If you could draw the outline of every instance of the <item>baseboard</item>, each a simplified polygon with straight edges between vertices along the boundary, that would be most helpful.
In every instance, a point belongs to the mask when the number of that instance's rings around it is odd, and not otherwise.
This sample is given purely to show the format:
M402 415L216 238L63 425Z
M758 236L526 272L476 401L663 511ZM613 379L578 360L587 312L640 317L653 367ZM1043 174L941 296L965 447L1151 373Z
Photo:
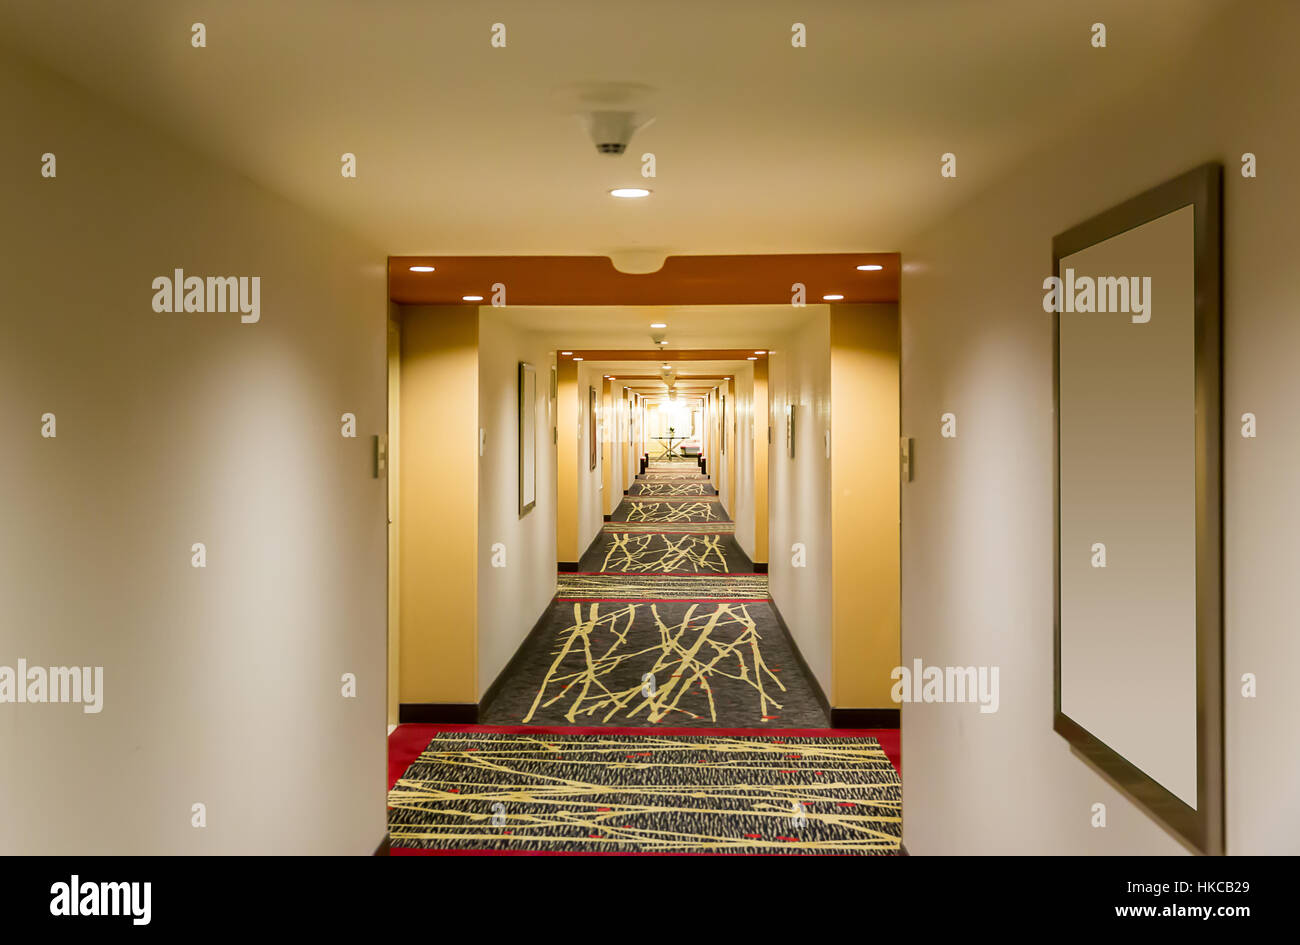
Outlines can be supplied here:
M390 856L391 840L389 835L385 834L384 838L373 853L374 856Z
M753 562L753 569L755 573L767 574L769 566L767 562Z
M412 723L449 723L472 724L477 721L478 709L477 703L460 704L446 703L402 703L399 707L399 722L403 724Z
M832 708L830 713L832 727L837 728L870 729L896 729L900 727L900 708Z
M792 651L798 665L803 674L808 681L819 704L830 722L831 727L835 727L829 701L819 682L804 658L785 621L777 605L769 593L768 601L777 620L779 627Z
M557 562L557 570L560 572L577 572L579 569L579 562L575 561L563 561L561 562Z

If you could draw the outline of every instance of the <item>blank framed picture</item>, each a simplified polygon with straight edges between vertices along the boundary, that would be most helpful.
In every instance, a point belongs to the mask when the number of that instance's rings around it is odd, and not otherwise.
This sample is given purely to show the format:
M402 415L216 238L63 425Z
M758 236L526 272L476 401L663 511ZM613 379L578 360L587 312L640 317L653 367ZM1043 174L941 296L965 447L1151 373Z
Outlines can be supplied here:
M1222 853L1224 808L1221 541L1221 167L1207 164L1085 221L1053 239L1054 275L1044 282L1044 308L1055 320L1056 524L1055 731L1123 788L1134 800L1203 853Z
M521 361L518 366L518 485L519 513L522 517L536 505L536 374L533 365Z

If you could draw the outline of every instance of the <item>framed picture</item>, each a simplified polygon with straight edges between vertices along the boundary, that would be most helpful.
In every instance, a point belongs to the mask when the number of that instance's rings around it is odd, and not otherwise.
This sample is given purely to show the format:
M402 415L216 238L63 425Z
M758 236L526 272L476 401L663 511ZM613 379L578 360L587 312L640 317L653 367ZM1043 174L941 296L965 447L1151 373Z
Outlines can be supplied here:
M534 366L521 361L518 366L518 485L519 513L521 517L527 513L536 505L536 378Z
M1224 849L1224 705L1222 598L1221 378L1222 168L1212 163L1139 195L1054 237L1053 275L1044 281L1044 308L1054 320L1056 558L1054 652L1054 730L1150 813L1202 852L1219 855Z
M727 449L727 399L725 394L722 394L720 400L720 437L719 441L721 453L726 453Z
M589 386L588 413L589 468L595 471L598 461L597 425L597 393L595 388Z

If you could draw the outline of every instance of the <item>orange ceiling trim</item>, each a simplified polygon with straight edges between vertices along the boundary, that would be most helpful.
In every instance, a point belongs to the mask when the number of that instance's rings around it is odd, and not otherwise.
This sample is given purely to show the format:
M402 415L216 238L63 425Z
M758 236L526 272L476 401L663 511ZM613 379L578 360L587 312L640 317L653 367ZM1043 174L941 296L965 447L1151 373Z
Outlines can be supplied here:
M836 254L691 255L667 257L662 268L654 273L631 274L618 271L608 256L394 256L389 258L389 299L400 304L491 304L494 283L505 285L507 305L676 305L791 304L793 283L805 285L807 304L822 304L824 294L843 294L843 302L891 302L899 300L900 256L896 253L844 253ZM433 266L434 272L410 272L410 266ZM857 265L880 265L880 271L858 271ZM465 295L483 296L483 302L464 303Z
M574 349L571 354L560 354L560 360L571 360L576 357L587 361L657 361L661 363L668 363L690 361L721 361L738 360L743 361L753 354L752 349L680 349L657 348L646 350L614 349L594 349L582 350Z

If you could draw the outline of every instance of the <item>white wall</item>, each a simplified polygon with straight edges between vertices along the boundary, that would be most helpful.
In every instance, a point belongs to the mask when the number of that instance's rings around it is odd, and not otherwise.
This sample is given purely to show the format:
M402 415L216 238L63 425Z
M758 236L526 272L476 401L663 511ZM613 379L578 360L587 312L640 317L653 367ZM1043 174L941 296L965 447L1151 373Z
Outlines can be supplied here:
M550 367L555 358L544 338L510 325L489 307L480 307L479 338L479 424L487 435L483 456L479 459L477 685L480 699L507 663L551 601L556 588L556 462L551 420ZM531 363L536 370L536 505L521 517L518 502L518 363ZM505 545L505 567L492 567L493 545Z
M104 710L86 715L76 705L0 705L0 851L9 854L369 854L385 833L385 481L372 477L372 435L385 430L385 255L143 126L82 90L7 56L0 58L0 111L7 117L0 166L6 193L0 252L0 437L6 445L0 480L5 510L0 536L0 664L103 666ZM179 267L194 276L261 276L261 321L242 325L238 313L154 313L152 280ZM40 177L40 156L56 153L58 177ZM340 436L340 414L357 416L357 438ZM57 438L42 439L40 417L57 415ZM195 542L206 543L207 568L190 566ZM342 674L356 674L356 698L341 697ZM195 803L207 805L207 827L190 826Z
M830 461L826 454L824 437L830 422L830 355L829 306L809 306L809 320L769 352L769 381L773 438L769 456L769 497L770 523L769 590L808 664L826 694L830 695L832 650L831 585ZM792 460L786 445L786 403L795 405L796 451ZM792 567L792 547L796 542L806 546L806 567Z
M915 437L915 480L903 492L903 663L1000 665L1001 708L982 715L969 706L907 704L903 706L904 840L913 853L1174 853L1183 847L1073 754L1051 727L1053 696L1052 322L1041 306L1054 234L1209 159L1225 163L1225 597L1228 852L1237 854L1300 853L1300 738L1299 635L1296 631L1294 577L1300 570L1300 514L1295 471L1300 465L1300 295L1295 276L1295 252L1300 243L1300 181L1295 173L1300 143L1294 108L1300 66L1294 54L1300 5L1262 2L1222 19L1181 67L1100 127L1090 126L903 246L903 433ZM1245 671L1260 674L1259 698L1242 699L1239 680ZM1248 410L1259 416L1259 438L1241 439L1239 417ZM1258 155L1260 177L1245 181L1238 170L1243 151ZM1094 801L1108 804L1109 827L1092 829L1088 812ZM958 438L940 439L939 415L957 413Z

